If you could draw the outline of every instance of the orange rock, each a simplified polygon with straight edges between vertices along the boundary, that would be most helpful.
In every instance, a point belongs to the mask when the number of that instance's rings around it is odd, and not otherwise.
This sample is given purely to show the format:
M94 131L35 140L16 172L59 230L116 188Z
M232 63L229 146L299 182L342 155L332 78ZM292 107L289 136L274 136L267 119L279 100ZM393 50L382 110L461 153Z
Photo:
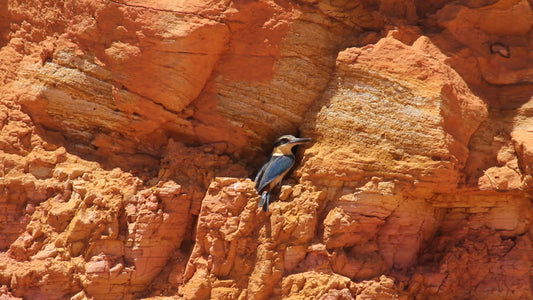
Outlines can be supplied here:
M441 299L532 298L531 191L533 184L532 42L533 10L526 0L466 1L449 3L442 1L243 1L89 0L73 2L32 0L0 2L0 292L2 298L47 299L190 299L307 299ZM314 138L313 143L297 152L298 163L273 198L268 214L257 207L259 197L250 178L264 160L275 136L288 133Z
M512 132L511 136L516 150L518 155L517 156L519 160L519 166L524 173L528 175L530 179L529 186L531 186L531 177L533 174L533 139L532 124L526 127L528 128L518 129Z
M349 49L339 54L336 73L324 99L316 107L316 126L313 130L319 141L309 151L314 154L306 164L312 165L316 177L338 178L341 182L356 179L361 181L363 174L379 175L378 169L387 171L382 174L385 178L394 177L404 181L418 181L423 190L427 184L436 183L431 189L444 191L454 188L460 175L458 171L463 167L468 156L467 140L486 116L486 109L481 100L473 95L459 75L437 58L430 59L421 55L419 48L436 47L426 38L419 38L412 47L391 38L381 39L372 49ZM388 117L393 111L402 111L393 118ZM378 90L375 86L384 87ZM419 170L416 176L414 170Z

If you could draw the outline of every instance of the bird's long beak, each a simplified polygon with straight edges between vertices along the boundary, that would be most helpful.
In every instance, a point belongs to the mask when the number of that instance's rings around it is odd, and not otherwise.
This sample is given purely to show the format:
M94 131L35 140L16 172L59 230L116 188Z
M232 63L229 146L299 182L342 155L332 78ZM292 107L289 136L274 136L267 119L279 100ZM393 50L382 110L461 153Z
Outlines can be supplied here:
M311 141L311 139L309 138L296 138L289 142L289 144L299 145L300 144L304 144Z

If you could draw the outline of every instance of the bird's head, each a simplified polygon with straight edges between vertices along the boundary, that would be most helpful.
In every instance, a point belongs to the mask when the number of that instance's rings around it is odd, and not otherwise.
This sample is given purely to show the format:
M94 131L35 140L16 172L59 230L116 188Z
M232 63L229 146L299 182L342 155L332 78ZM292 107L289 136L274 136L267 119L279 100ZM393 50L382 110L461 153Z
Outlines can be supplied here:
M273 155L291 155L292 153L292 148L297 145L303 144L308 142L312 140L309 138L297 138L292 135L283 135L276 139L274 146Z

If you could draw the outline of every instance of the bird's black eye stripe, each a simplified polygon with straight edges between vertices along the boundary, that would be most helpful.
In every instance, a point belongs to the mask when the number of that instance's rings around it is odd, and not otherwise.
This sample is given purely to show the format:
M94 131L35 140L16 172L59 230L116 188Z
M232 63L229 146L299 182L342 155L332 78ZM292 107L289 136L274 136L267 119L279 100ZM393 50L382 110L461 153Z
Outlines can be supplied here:
M286 138L284 138L282 139L277 141L274 145L275 147L288 143L290 140Z

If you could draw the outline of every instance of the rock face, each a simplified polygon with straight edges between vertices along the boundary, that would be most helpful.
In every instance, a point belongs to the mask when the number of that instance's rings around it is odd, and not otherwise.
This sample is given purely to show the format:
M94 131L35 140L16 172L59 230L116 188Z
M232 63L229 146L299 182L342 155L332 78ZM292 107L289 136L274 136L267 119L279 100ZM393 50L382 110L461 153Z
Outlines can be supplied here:
M533 5L525 0L463 1L298 1L111 1L87 0L71 2L31 0L0 2L0 292L3 299L162 299L167 298L211 299L533 299L533 248L531 227L533 219ZM277 192L267 214L257 207L259 199L251 179L270 150L272 140L283 133L313 138L313 143L298 152L299 163Z

